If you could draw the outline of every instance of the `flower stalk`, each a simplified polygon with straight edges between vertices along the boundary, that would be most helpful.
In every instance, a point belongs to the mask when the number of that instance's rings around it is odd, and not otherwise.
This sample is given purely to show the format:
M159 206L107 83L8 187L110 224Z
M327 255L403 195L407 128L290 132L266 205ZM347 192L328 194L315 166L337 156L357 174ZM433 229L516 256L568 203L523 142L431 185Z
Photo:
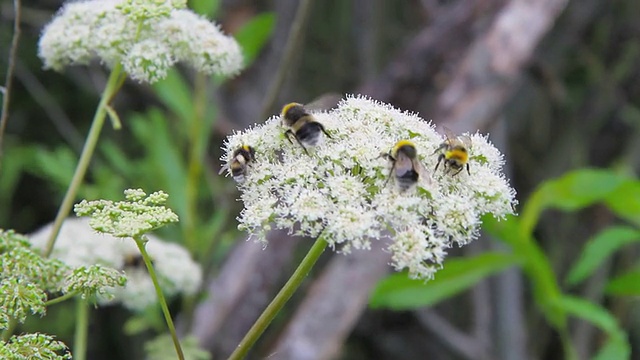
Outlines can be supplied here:
M63 302L80 294L80 292L78 291L72 291L74 292L69 292L64 294L64 295L56 297L56 298L49 300L45 302L45 306L47 307Z
M161 288L154 268L150 257L145 247L146 240L141 235L133 238L134 239L146 266L153 283L168 327L176 350L177 355L180 360L184 360L184 356L176 331L164 296Z
M289 279L256 321L247 333L233 353L230 355L229 360L240 360L244 358L260 336L266 329L275 317L298 288L306 276L315 264L328 245L327 241L321 236L319 236L307 254Z
M86 299L79 297L76 300L76 319L74 341L74 346L73 355L75 360L85 360L86 358L88 329L89 325L89 307Z
M66 192L57 214L43 254L44 257L49 257L52 251L64 220L68 216L76 196L78 190L83 180L94 152L96 146L107 114L107 106L119 89L121 84L122 70L122 66L118 64L112 70L102 95L91 125L87 138L70 184Z

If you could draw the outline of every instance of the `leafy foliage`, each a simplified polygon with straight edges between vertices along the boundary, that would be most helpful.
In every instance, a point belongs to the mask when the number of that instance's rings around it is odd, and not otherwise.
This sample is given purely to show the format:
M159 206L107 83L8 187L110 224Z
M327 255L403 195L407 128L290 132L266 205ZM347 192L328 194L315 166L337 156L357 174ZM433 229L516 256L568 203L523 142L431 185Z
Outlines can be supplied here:
M396 273L379 282L370 299L370 306L374 308L381 307L386 307L396 310L403 310L432 305L457 294L476 284L486 277L519 263L518 258L511 254L493 253L487 253L470 259L453 259L446 261L442 269L437 272L434 279L428 282L417 280L409 279L405 273Z
M483 278L502 270L513 264L520 265L531 283L536 303L550 324L565 337L568 316L578 317L595 325L609 336L597 355L597 359L629 358L630 348L625 332L618 324L614 316L605 309L584 299L564 294L548 257L536 242L533 233L541 214L547 209L556 209L568 212L575 212L598 203L604 204L620 218L628 221L635 226L614 225L601 231L588 242L567 276L566 282L571 285L579 284L591 275L606 259L614 254L624 246L640 241L640 230L636 227L640 222L640 181L608 170L600 169L584 169L571 172L560 178L544 182L531 196L525 204L521 217L507 216L505 221L499 221L490 217L483 218L484 230L511 247L511 254L492 254L466 259L448 260L439 274L445 276L424 284L403 280L396 276L391 276L381 281L371 299L370 306L397 309L409 309L432 305L472 286ZM633 270L610 281L606 288L607 295L640 295L640 271ZM572 349L565 349L566 354L572 354Z

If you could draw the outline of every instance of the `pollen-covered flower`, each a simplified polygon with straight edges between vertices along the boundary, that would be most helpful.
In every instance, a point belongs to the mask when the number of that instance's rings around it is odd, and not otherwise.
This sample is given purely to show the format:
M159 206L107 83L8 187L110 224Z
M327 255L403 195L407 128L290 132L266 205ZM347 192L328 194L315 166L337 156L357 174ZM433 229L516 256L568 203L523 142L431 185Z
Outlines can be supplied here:
M100 304L119 303L132 310L140 310L157 301L155 289L134 240L118 238L108 234L100 234L91 228L89 218L67 218L63 224L51 256L73 267L80 268L65 280L64 286L67 291L78 290L82 291L94 289ZM192 260L188 251L179 245L166 242L153 235L146 235L147 240L146 247L164 292L168 296L197 293L202 280L202 271L199 265ZM29 237L33 247L44 249L52 227L51 223ZM127 192L127 199L135 201L148 201L150 197L155 202L161 202L167 199L160 193L155 193L148 196L141 191L134 190ZM122 283L120 270L126 276L127 280L123 287L118 285ZM93 266L97 264L119 270L118 272ZM88 272L87 276L82 279L83 271Z
M452 140L438 133L433 125L414 114L406 113L363 97L348 97L331 111L313 113L315 120L323 125L328 133L320 144L305 151L297 142L288 140L280 116L272 117L264 123L232 135L226 140L222 160L228 163L237 147L248 145L255 149L255 160L249 166L245 180L239 187L244 207L238 219L240 228L248 231L252 237L265 242L265 233L272 228L285 229L296 235L315 237L321 236L332 246L346 253L352 248L369 248L371 241L389 233L394 242L389 246L393 264L398 270L407 268L411 277L429 279L440 266L448 248L454 244L463 245L477 237L481 216L490 213L499 218L514 212L515 192L501 172L504 161L502 155L482 134L467 134L471 143L467 150L470 173L453 171L450 164L435 169L441 144ZM399 140L408 140L418 153L415 164L408 162L401 164L415 170L416 184L405 191L400 187L391 168L394 163L390 152Z
M96 57L111 68L119 62L132 78L142 82L152 83L165 77L169 69L178 61L184 61L205 74L233 75L239 72L243 62L240 48L234 39L223 34L216 25L185 8L186 0L87 0L66 3L54 18L44 29L39 42L39 55L44 62L45 67L60 71L67 65L78 64L87 64Z

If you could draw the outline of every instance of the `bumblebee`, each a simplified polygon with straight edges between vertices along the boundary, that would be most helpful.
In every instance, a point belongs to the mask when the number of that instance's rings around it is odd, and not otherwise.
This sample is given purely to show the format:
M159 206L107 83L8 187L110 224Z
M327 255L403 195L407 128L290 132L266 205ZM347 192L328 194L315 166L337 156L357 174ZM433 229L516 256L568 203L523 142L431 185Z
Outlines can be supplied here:
M298 143L308 155L307 147L312 147L317 145L321 137L321 132L325 134L328 138L332 138L327 132L322 124L316 121L314 117L307 110L302 104L296 103L289 103L284 106L281 113L283 126L289 127L284 134L292 144L291 137L292 135Z
M234 180L238 183L244 182L247 171L249 164L255 160L255 149L247 145L243 145L238 148L234 150L230 159L227 164L223 165L222 169L218 172L220 174L229 169Z
M419 181L430 180L425 168L418 158L415 144L408 140L399 140L389 152L380 155L391 162L392 166L385 185L385 187L392 175L395 177L396 183L401 192L408 189Z
M141 254L139 253L129 253L124 255L124 262L122 270L129 271L136 271L141 270L146 272L148 270ZM151 264L154 265L154 261L155 260L151 259Z
M144 262L144 260L141 254L126 254L124 258L124 267L127 268L143 268L146 266Z
M451 169L456 172L452 176L459 174L465 167L470 176L469 163L469 155L468 150L471 146L471 138L468 136L456 136L449 129L445 127L444 130L447 139L435 150L433 154L439 153L438 160L434 171L437 170L442 161L444 164L445 172L447 172Z

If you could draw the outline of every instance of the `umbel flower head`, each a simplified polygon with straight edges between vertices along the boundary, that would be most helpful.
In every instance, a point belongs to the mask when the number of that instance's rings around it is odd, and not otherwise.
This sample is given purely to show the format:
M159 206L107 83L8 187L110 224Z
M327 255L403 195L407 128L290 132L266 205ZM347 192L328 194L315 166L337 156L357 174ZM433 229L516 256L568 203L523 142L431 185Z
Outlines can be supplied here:
M73 267L85 267L78 270L90 274L97 264L123 271L127 279L125 286L110 286L99 292L98 303L103 304L121 302L124 306L132 310L141 310L157 301L156 293L151 279L140 256L138 248L132 240L119 238L106 234L99 234L90 227L90 218L68 218L64 222L51 256ZM199 265L192 260L187 250L179 245L164 241L153 235L146 235L147 241L146 248L151 258L164 292L167 296L196 293L202 281L202 271ZM28 237L34 248L44 249L52 227L50 223ZM73 288L82 285L78 282L70 282L70 277L65 285ZM91 277L84 276L89 282Z
M330 136L306 153L298 143L287 140L280 116L272 117L264 123L232 135L225 141L223 162L232 160L235 150L244 145L251 146L255 152L255 160L250 163L244 182L239 185L244 208L238 218L240 228L248 231L251 237L264 242L266 232L272 228L285 229L296 235L314 237L322 236L331 246L347 253L352 248L369 248L371 241L389 235L393 240L389 247L394 267L399 270L407 267L411 277L429 279L441 265L447 249L454 244L463 245L478 237L481 216L490 213L499 218L514 212L515 193L501 171L504 162L502 154L490 143L487 137L479 134L468 134L472 145L468 148L470 173L445 171L442 166L434 172L439 156L434 153L447 138L436 131L434 126L415 115L397 110L390 106L362 97L347 97L333 111L313 113L315 120L322 124ZM393 179L387 182L391 163L385 156L399 140L410 140L415 146L418 158L427 173L418 184L402 192Z
M119 62L131 77L139 81L152 83L165 77L169 69L177 62L182 61L207 74L232 75L239 71L243 63L240 47L234 39L223 34L216 25L187 9L185 0L89 0L67 2L54 18L44 29L39 42L39 55L48 69L60 70L69 64L88 64L92 59L97 58L111 68Z

